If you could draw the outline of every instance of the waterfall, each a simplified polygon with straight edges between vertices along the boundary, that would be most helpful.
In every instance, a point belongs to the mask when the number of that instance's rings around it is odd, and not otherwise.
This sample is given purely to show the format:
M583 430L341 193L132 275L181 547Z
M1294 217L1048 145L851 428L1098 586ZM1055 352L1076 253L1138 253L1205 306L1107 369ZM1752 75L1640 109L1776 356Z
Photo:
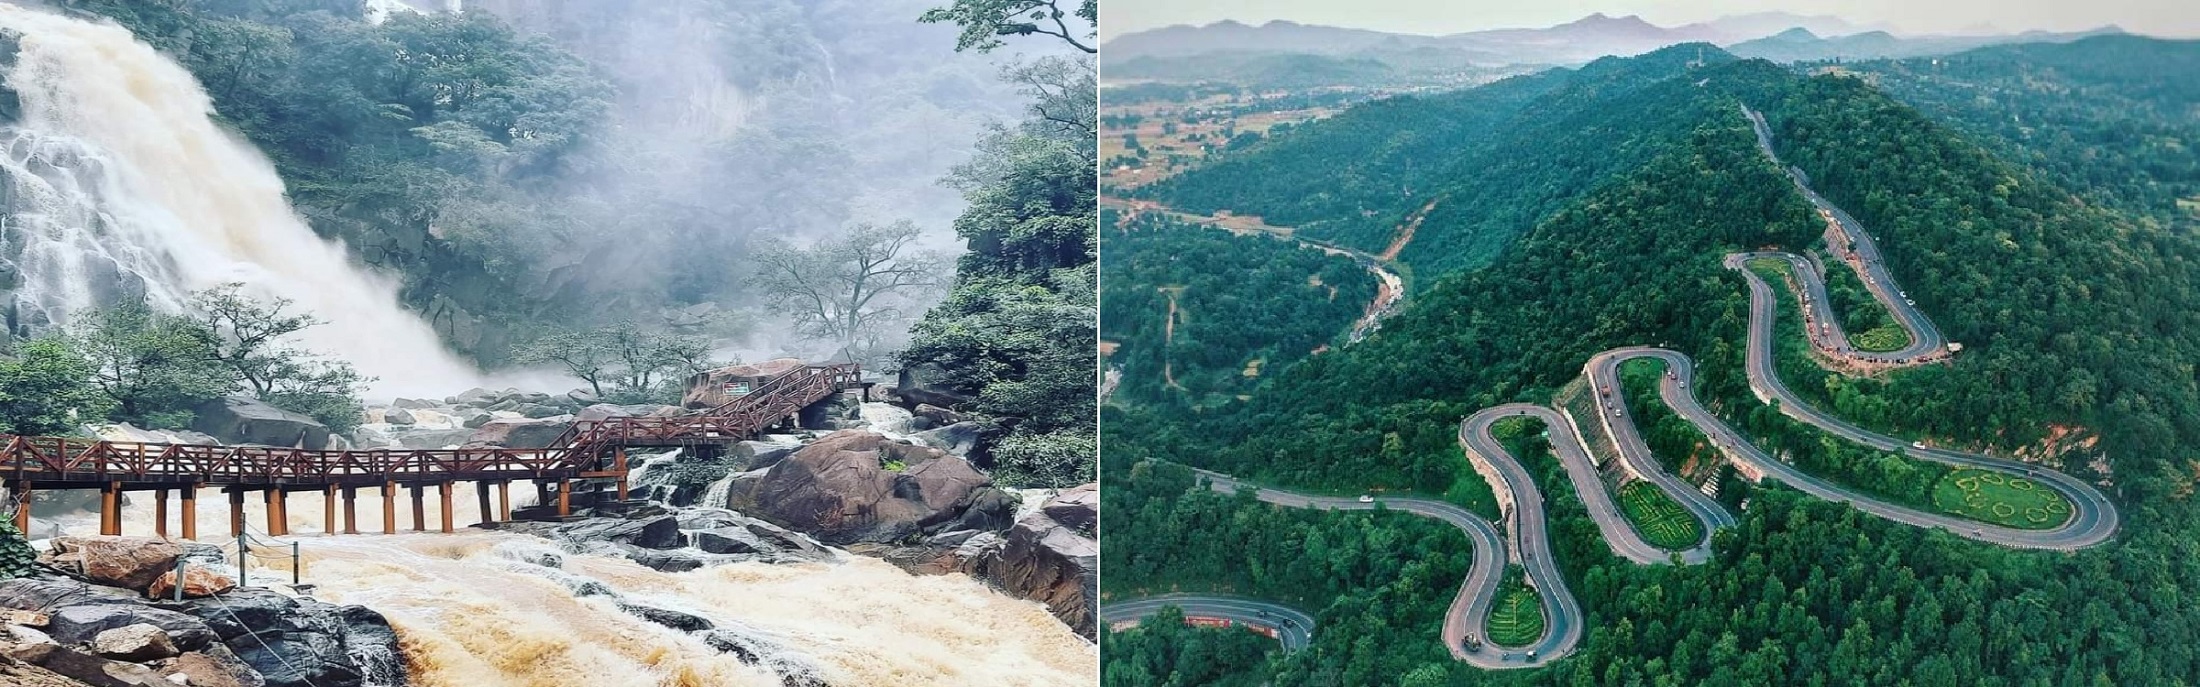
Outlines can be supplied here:
M12 330L22 332L66 323L71 314L127 298L142 297L159 309L179 310L191 291L240 281L255 298L286 297L297 302L292 307L328 321L299 333L297 344L349 361L378 382L372 386L380 394L426 394L470 385L480 374L445 350L428 324L399 305L394 284L349 262L343 246L317 236L288 203L283 182L264 155L213 120L211 100L187 70L121 28L12 5L0 5L0 32L19 40L20 47L3 76L22 104L20 119L0 128L0 296Z

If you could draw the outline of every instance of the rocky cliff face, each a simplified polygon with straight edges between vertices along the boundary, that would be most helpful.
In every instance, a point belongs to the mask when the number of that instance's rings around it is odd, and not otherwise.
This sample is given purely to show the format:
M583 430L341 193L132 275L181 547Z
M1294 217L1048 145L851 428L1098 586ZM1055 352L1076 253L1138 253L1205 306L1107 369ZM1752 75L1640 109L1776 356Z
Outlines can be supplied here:
M1056 617L1088 638L1094 637L1097 596L1097 561L1098 483L1090 483L1064 492L1023 517L997 539L959 548L943 558L959 569L1020 598L1043 602Z

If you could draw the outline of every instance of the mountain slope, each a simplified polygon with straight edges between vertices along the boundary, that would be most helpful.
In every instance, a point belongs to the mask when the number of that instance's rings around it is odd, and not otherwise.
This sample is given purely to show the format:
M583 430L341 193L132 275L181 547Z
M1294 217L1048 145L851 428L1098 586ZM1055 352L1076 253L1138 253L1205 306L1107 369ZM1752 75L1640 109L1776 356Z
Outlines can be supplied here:
M2168 222L2192 223L2200 216L2200 158L2191 148L2200 144L2200 84L2188 76L2200 72L2200 41L2179 41L2122 35L2096 37L2064 44L2028 44L1982 48L1942 58L1871 62L1851 65L1851 69L1870 74L1884 91L1929 115L1960 128L2001 155L2045 172L2065 187L2082 191L2091 199Z
M1375 573L1324 607L1314 647L1278 660L1276 684L1343 682L1353 675L1409 675L1428 684L1803 684L1907 676L1916 684L2177 684L2200 678L2200 652L2160 641L2187 638L2200 614L2183 602L2200 573L2191 445L2200 442L2200 398L2188 362L2200 358L2200 247L2191 236L2088 201L1851 77L1800 77L1756 62L1722 66L1680 77L1689 88L1642 88L1594 102L1612 109L1640 94L1664 93L1656 107L1703 113L1641 163L1572 193L1485 269L1437 278L1373 339L1286 369L1247 404L1187 419L1111 408L1104 474L1158 486L1154 472L1114 461L1148 456L1338 493L1382 488L1444 494L1477 479L1460 460L1453 433L1460 415L1499 400L1546 400L1597 349L1661 342L1698 360L1700 392L1721 415L1768 413L1742 386L1743 282L1716 264L1723 251L1769 245L1801 250L1817 242L1819 224L1753 146L1736 108L1743 101L1766 110L1784 155L1869 228L1912 295L1965 350L1952 363L1824 389L1844 417L1901 435L2028 455L2077 474L2112 478L2109 492L2131 516L2119 541L2091 551L2051 556L2015 553L1859 516L1841 504L1801 502L1780 488L1754 489L1741 526L1704 567L1637 567L1614 561L1585 521L1556 512L1557 555L1594 626L1579 657L1533 673L1492 675L1426 657L1433 629L1394 623L1413 609L1442 607L1453 590L1443 583L1399 587ZM1166 560L1174 547L1212 547L1199 533L1266 512L1259 505L1171 518L1166 494L1135 492L1107 504L1127 517L1109 535L1138 541L1136 560ZM1323 541L1283 552L1242 546L1245 569L1265 570L1305 556L1331 561L1329 569L1390 571L1380 553L1341 549ZM1135 563L1111 547L1104 565ZM1573 502L1562 489L1549 499L1562 509Z
M1364 105L1222 158L1151 188L1149 196L1195 212L1231 211L1302 229L1306 236L1370 252L1383 252L1414 217L1422 220L1399 257L1417 268L1438 271L1479 266L1565 200L1613 173L1643 163L1648 155L1688 129L1673 123L1701 116L1710 101L1678 97L1678 91L1697 88L1695 80L1673 78L1699 69L1698 59L1714 63L1732 58L1705 44L1674 46L1634 58L1605 58L1576 70L1552 70L1440 96L1395 98ZM1730 78L1762 78L1777 70L1762 64L1727 72Z

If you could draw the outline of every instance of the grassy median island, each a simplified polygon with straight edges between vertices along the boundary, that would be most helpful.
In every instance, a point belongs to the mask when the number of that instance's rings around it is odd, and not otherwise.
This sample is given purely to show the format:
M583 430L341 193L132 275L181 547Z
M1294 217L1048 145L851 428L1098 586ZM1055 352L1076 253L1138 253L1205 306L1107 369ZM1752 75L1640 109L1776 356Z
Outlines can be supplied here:
M2068 522L2072 515L2072 505L2060 494L2028 478L1975 469L1957 469L1942 477L1934 486L1933 497L1936 507L1945 512L1999 525L2024 529L2050 529Z
M1848 263L1829 257L1824 277L1829 305L1853 346L1866 352L1890 352L1899 350L1913 343L1910 334L1900 326L1887 305L1879 301Z
M1659 548L1674 551L1688 549L1702 541L1703 530L1700 522L1669 495L1650 482L1634 480L1619 489L1619 503L1625 515L1647 542Z
M1545 623L1539 595L1524 583L1522 571L1516 567L1507 569L1505 580L1501 583L1487 621L1486 635L1489 643L1503 647L1523 647L1533 644L1543 636Z

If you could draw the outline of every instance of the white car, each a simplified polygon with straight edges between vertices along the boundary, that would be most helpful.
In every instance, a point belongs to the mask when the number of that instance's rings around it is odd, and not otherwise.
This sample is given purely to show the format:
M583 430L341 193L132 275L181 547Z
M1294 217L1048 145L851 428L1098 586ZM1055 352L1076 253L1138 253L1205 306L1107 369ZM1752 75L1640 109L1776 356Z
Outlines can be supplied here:
M1376 500L1372 495L1363 495L1358 498L1359 503L1372 503Z
M1910 446L1915 449L1924 449L1927 447L1921 442L1912 442Z

